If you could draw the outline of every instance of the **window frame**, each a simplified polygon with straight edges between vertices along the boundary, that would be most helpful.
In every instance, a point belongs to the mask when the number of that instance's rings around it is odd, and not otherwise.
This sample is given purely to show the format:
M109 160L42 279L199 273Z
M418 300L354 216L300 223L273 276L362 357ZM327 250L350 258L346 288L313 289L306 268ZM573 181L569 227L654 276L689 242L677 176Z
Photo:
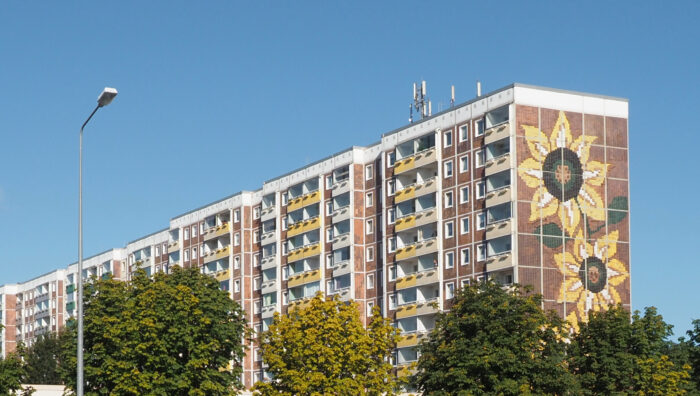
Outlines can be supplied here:
M444 268L446 269L450 269L454 268L454 252L452 251L448 251L450 252L445 252L444 257L445 262L444 264ZM450 257L450 259L447 258Z
M451 160L444 161L443 166L443 178L450 178L454 175L454 171L453 160L449 159ZM449 167L449 173L448 170L448 165Z
M459 172L461 173L465 173L469 171L469 156L470 155L466 154L458 158L460 163L459 166ZM466 165L466 169L465 167L464 165Z
M460 235L464 235L469 233L470 231L470 218L468 215L460 218ZM464 226L466 220L466 231Z
M460 252L461 257L460 264L462 266L466 266L470 264L471 263L471 259L470 255L471 251L470 252L470 247L465 247L467 248L462 248ZM466 263L465 260L465 256L466 258Z
M454 238L454 221L450 220L450 221L445 222L444 231L445 234L444 239Z

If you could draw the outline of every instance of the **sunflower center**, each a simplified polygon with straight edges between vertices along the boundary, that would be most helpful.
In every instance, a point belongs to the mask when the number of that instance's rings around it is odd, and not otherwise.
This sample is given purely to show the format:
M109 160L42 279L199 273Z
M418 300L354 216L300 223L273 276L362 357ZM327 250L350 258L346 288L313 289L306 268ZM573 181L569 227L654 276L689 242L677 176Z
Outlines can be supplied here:
M550 194L554 196L562 202L565 202L577 196L583 184L582 171L582 164L577 154L571 150L566 148L558 148L548 154L543 163L543 177L545 186Z
M585 259L578 272L580 278L586 289L594 293L597 293L603 290L607 282L607 270L605 264L600 259L593 257Z

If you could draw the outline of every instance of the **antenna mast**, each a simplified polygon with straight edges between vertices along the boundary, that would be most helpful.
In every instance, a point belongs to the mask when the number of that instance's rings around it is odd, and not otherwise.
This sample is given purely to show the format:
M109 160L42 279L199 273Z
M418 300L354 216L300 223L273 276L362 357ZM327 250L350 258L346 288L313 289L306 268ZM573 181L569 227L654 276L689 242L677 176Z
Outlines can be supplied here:
M427 90L426 81L422 80L419 90L416 82L413 85L413 103L409 105L410 114L409 119L409 123L413 123L413 111L415 110L422 119L426 117L431 116L432 110L431 102L427 96Z

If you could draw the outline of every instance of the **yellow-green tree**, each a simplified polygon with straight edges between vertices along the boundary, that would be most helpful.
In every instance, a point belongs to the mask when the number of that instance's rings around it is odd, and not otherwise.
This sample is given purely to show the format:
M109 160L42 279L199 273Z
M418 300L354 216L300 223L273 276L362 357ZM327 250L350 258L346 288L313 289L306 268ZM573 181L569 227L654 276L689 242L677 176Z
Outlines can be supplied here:
M313 395L317 394L388 395L395 393L396 384L389 358L398 339L398 330L391 326L388 320L381 317L379 310L375 308L370 324L365 328L361 322L356 304L342 302L319 295L312 299L307 307L294 310L289 316L281 316L276 314L270 327L260 338L263 361L268 365L267 371L274 377L269 382L256 384L254 390L261 395Z
M685 389L690 376L689 371L691 366L680 367L676 367L666 354L655 358L651 357L644 359L636 359L636 371L634 376L635 388L635 394L641 396L678 396L687 394Z

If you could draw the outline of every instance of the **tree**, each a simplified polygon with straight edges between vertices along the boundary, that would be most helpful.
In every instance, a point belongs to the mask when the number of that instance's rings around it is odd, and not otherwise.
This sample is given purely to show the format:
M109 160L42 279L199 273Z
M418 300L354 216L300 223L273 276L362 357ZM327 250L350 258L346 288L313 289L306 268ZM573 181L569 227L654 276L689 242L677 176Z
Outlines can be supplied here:
M580 325L580 331L574 336L570 351L571 370L579 377L584 393L593 395L602 394L675 394L680 395L685 394L689 367L677 367L663 352L667 350L667 339L671 332L672 326L665 323L654 307L645 308L644 317L636 311L630 318L630 313L619 305L606 311L590 313L588 322Z
M21 360L16 354L8 354L6 358L4 359L0 357L0 395L9 395L16 391L21 389L20 379L24 374L24 368Z
M555 313L544 313L540 308L542 296L530 294L518 286L506 289L492 282L484 282L463 288L456 296L450 311L438 314L435 327L427 339L418 346L420 354L413 382L420 391L427 395L467 394L472 395L498 394L503 395L551 394L563 394L576 390L576 381L568 371L565 358L567 333L565 324Z
M269 330L263 333L260 340L263 361L268 365L267 371L274 377L269 383L258 382L253 389L260 395L273 395L350 394L356 395L365 394L372 395L393 394L396 387L395 377L391 373L392 369L389 358L398 338L398 330L392 327L387 320L381 317L379 309L375 307L370 324L366 329L361 322L356 304L340 302L335 298L327 299L317 294L306 308L298 308L287 316L275 315Z
M25 370L25 374L22 381L27 384L62 384L59 368L61 351L59 334L51 332L38 337L34 343L29 347L19 347L19 353L24 360Z
M182 269L176 266L170 275L158 273L151 277L140 271L131 282L120 282L110 279L101 280L93 279L85 288L84 344L85 348L85 395L115 394L124 395L228 395L241 387L240 378L241 369L239 365L230 365L230 361L241 361L244 352L241 340L246 332L244 317L240 307L228 297L227 293L218 289L218 282L211 277L200 273L196 268ZM68 369L63 370L63 377L69 389L75 389L76 345L76 324L72 321L68 327L69 339L62 351Z
M692 321L693 327L694 328L686 332L689 338L688 343L688 354L689 362L692 366L692 380L695 384L696 389L700 392L700 318Z

